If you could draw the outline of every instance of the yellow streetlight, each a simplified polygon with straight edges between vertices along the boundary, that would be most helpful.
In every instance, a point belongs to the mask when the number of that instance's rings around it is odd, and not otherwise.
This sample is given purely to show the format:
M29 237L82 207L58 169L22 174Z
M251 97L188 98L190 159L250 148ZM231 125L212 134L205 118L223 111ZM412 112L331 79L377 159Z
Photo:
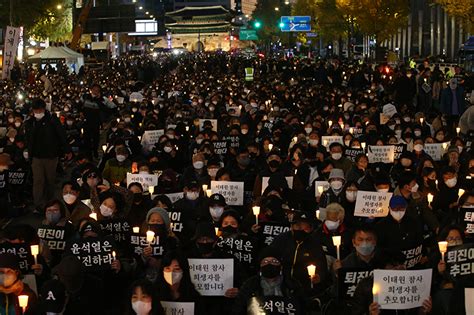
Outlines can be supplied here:
M56 6L57 10L61 10L63 8L61 4L59 4Z
M275 11L279 11L279 7L275 7Z

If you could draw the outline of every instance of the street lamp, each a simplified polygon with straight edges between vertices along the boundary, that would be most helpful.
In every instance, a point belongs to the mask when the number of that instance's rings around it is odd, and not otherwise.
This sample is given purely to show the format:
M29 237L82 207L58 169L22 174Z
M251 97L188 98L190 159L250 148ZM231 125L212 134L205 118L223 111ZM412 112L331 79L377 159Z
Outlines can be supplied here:
M275 7L275 11L279 11L279 7Z
M62 6L63 5L59 4L56 6L57 10L61 10L62 8Z

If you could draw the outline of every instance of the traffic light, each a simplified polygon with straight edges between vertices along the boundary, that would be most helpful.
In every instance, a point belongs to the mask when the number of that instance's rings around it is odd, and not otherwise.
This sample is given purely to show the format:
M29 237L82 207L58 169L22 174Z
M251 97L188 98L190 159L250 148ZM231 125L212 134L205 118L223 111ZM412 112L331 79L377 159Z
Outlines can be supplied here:
M284 28L285 27L285 23L281 22L280 21L279 26L280 28Z
M254 21L254 27L255 29L259 29L261 26L261 22L259 21Z

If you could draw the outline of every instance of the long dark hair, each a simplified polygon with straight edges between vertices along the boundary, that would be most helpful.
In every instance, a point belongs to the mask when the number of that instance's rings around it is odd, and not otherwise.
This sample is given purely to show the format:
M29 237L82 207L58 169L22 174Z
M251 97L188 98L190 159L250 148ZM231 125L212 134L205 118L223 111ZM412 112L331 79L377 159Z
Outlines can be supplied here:
M162 300L172 300L171 289L168 283L165 281L163 273L165 267L170 266L173 260L177 260L183 272L183 275L178 289L180 296L181 301L185 300L189 300L195 302L195 300L199 295L191 281L189 270L189 264L187 259L184 254L177 250L168 251L164 256L159 270L156 287L157 287L158 294Z
M143 293L149 295L152 299L152 304L151 315L165 315L164 309L162 307L152 283L146 279L140 279L133 282L129 290L128 298L126 301L125 311L124 315L136 315L132 307L131 299L136 289L136 288L140 287Z

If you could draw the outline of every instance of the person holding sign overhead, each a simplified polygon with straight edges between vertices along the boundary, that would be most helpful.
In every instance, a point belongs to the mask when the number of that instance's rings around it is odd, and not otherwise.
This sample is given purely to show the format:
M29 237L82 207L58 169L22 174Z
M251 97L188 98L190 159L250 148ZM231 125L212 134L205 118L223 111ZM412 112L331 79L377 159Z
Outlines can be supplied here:
M259 310L262 308L266 298L273 299L275 301L284 300L288 303L292 303L295 312L291 314L303 314L307 303L301 285L296 281L283 272L282 259L279 251L271 247L267 247L261 251L258 262L259 264L259 274L247 279L243 284L236 298L232 308L231 315L260 314Z

